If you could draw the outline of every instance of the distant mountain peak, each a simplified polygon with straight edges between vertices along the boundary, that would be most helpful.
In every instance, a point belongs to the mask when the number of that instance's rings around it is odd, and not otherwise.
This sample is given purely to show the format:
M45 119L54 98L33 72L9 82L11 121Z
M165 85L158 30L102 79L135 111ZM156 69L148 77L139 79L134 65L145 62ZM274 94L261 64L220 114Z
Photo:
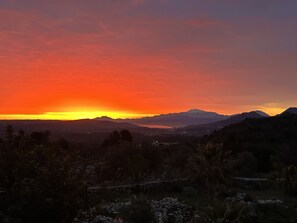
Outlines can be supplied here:
M291 107L287 109L282 113L281 114L281 115L288 114L297 114L297 107Z
M245 112L233 115L228 119L227 118L226 122L230 122L230 124L231 124L242 121L245 119L252 118L252 119L257 118L262 118L266 117L264 112L264 114L263 114L257 111L252 111L248 112Z
M190 109L190 110L182 112L162 114L149 117L134 118L122 119L113 119L109 117L105 116L95 118L95 120L100 121L125 122L143 126L166 126L171 128L174 127L183 127L192 124L204 124L218 121L223 120L230 116L221 115L214 112L210 112L197 109Z
M252 111L248 112L245 112L237 114L232 115L225 119L210 123L202 124L191 124L188 126L179 129L179 130L188 132L188 133L192 134L194 133L200 135L206 135L214 131L222 128L226 126L234 124L239 123L247 119L255 119L266 118L268 115L266 113L259 111Z
M255 111L244 112L236 114L230 116L231 118L234 117L238 117L253 118L260 117L258 118L265 117L271 117L268 114L259 110L255 110Z
M266 113L260 110L256 110L253 112L255 112L264 117L269 117L271 116Z
M190 113L194 114L199 113L205 113L206 111L198 109L191 109L187 111L186 112L186 113Z
M113 119L107 116L103 116L95 118L95 120L108 121L112 121Z

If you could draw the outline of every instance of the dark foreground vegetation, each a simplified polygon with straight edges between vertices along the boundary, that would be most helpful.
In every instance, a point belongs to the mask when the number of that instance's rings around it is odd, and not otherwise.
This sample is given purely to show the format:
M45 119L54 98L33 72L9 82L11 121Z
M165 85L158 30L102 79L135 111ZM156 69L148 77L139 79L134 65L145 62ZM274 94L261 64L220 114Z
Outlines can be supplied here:
M38 132L26 133L21 130L14 130L12 126L7 126L5 134L0 140L0 222L14 223L31 222L65 223L80 222L129 222L133 223L158 222L218 222L222 223L257 222L297 222L297 115L289 114L270 118L248 119L240 123L228 126L207 136L186 141L182 138L174 138L174 143L156 143L149 137L135 140L135 135L126 130L113 131L103 140L99 138L93 148L85 147L83 143L76 144L72 141L57 137L51 137L50 132Z

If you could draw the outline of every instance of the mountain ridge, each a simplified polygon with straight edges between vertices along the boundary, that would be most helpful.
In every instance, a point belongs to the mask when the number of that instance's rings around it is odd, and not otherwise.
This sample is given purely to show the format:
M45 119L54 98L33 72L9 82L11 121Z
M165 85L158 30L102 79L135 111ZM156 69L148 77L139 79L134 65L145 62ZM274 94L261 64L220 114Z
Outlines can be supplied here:
M142 125L143 126L147 125L166 126L174 128L188 126L186 125L193 124L204 124L218 121L223 120L228 118L229 116L216 113L217 112L211 112L198 109L190 109L190 110L183 112L178 112L163 114L161 114L149 117L134 118L126 119L113 119L109 117L104 116L100 117L94 119L97 120L111 120L117 122L123 122L123 121L138 125Z
M289 108L285 110L285 111L280 114L280 115L293 114L297 114L297 107L289 107Z
M222 128L226 126L238 123L243 121L247 119L251 119L264 118L270 117L269 115L261 111L257 111L245 112L238 114L233 115L228 118L227 119L212 123L210 123L202 125L191 125L181 128L180 128L176 131L181 132L183 132L187 134L204 135L209 134L214 131Z

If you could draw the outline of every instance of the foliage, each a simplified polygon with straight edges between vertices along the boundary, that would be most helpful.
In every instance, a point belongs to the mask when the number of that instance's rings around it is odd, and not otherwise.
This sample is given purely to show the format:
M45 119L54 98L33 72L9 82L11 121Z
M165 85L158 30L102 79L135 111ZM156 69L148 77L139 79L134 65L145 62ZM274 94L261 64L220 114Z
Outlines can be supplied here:
M64 150L55 143L49 142L49 133L32 133L31 136L26 135L21 131L16 135L9 126L7 133L7 137L0 145L0 189L1 187L0 202L1 222L28 222L33 223L45 222L70 223L83 206L85 198L87 200L86 191L86 186L81 174L83 174L78 165L77 158L73 152Z
M191 171L191 177L194 181L204 185L207 188L214 191L218 191L222 189L225 185L229 183L230 179L230 164L229 153L224 151L221 144L201 144L198 149L196 153L189 159L189 167Z
M120 131L121 140L123 141L132 142L133 140L133 136L132 135L128 130L124 129L125 130Z
M210 207L205 208L201 215L202 215L202 217L201 222L210 223L236 223L251 222L252 217L254 212L253 207L252 207L245 203L234 199L222 201L215 199L214 199Z
M238 156L232 162L232 168L234 172L235 175L243 177L243 176L247 177L251 176L256 172L257 166L257 160L252 153L248 152L249 151L245 151L236 155Z
M125 129L119 132L120 131L116 131L118 130L112 132L107 139L105 139L102 145L102 147L109 147L117 145L121 143L122 142L131 142L133 141L133 137L131 133L127 130Z
M134 144L129 142L124 142L110 148L104 159L103 163L99 164L97 168L97 173L100 181L105 180L118 180L129 179L138 184L146 175L148 170L147 167L147 161L144 157L141 148Z
M154 213L152 209L152 207L149 201L141 199L133 199L130 206L129 206L121 211L121 214L124 220L129 223L151 223L155 221L154 217Z
M197 194L197 190L196 188L187 186L188 187L184 187L182 190L182 195L188 197L196 197L198 193Z
M282 115L268 118L254 119L247 119L243 122L225 127L200 140L202 142L223 143L223 149L227 151L232 151L232 156L247 151L255 157L257 161L257 167L256 172L266 173L273 170L273 163L270 157L274 157L273 161L277 161L287 165L297 165L297 115L289 114L291 115Z
M287 193L291 195L297 196L297 167L293 165L289 165L291 166L285 166L283 169L283 180L284 178L283 185L286 193Z
M297 222L297 220L296 204L292 207L284 206L286 205L270 204L267 204L263 205L257 205L256 210L256 214L257 216L254 222L259 223L293 223Z

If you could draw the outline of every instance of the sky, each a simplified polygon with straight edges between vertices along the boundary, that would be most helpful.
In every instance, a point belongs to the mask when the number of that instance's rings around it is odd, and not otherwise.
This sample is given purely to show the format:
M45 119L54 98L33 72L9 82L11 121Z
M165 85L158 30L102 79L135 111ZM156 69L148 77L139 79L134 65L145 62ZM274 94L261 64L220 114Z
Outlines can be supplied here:
M0 0L0 119L65 119L92 118L103 115L114 117L136 117L164 113L184 111L194 108L226 114L231 114L260 109L272 115L281 112L286 108L297 105L297 0L87 0Z

